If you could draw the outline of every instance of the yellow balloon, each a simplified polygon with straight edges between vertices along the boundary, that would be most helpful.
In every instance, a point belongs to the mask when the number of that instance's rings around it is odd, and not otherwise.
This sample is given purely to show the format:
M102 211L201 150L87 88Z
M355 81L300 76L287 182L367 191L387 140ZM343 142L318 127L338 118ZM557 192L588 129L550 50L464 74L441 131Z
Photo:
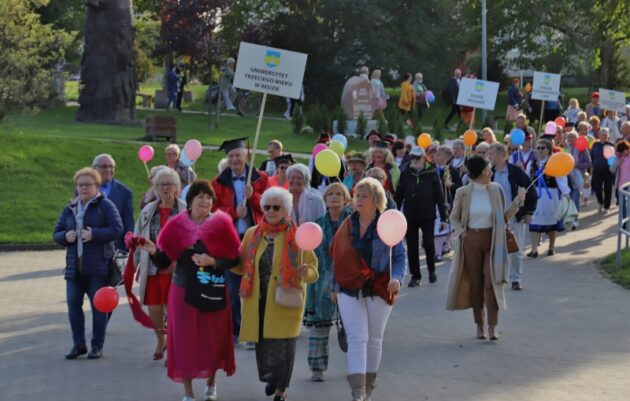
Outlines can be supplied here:
M318 172L323 175L329 177L335 177L339 175L341 167L341 162L339 157L334 151L329 149L326 149L321 151L316 155L315 160L315 166Z
M430 146L432 141L431 136L427 133L423 133L418 137L417 142L418 146L419 146L425 149L429 147Z
M344 154L344 150L345 150L343 145L341 142L334 140L332 141L331 141L329 145L329 149L333 151L340 157Z

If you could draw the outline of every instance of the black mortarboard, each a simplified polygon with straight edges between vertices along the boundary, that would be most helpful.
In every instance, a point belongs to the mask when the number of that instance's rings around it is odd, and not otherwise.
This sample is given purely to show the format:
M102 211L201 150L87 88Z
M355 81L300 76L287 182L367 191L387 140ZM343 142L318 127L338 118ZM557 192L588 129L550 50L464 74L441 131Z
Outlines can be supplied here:
M377 148L383 148L388 149L388 142L381 140L376 140L378 141L374 141L372 147Z
M291 154L284 154L273 159L274 162L276 166L278 166L282 164L291 164L291 165L295 164L295 162Z
M218 149L219 151L223 151L227 154L232 150L241 148L244 149L246 148L245 143L245 141L249 139L246 137L242 137L244 138L240 138L228 140L224 141L219 147Z

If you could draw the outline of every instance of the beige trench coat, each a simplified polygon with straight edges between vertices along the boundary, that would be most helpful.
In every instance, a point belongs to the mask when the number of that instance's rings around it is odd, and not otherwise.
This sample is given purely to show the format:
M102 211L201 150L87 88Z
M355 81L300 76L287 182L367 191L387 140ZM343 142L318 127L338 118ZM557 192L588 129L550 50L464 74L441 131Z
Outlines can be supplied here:
M150 256L144 249L138 248L134 253L134 265L137 272L139 268L138 280L139 286L139 298L142 304L144 304L150 264ZM134 232L134 236L141 236L146 238L150 238L150 223L153 216L158 210L160 199L159 199L148 204L143 208L135 225ZM176 201L178 206L178 210L181 211L186 209L186 203L176 196Z
M463 242L461 235L467 230L472 194L472 183L457 190L453 204L450 220L454 228L453 239L456 245L454 257L451 266L447 291L447 310L453 310L467 309L472 307L470 291L470 284L463 268L464 264ZM511 219L519 209L519 200L515 199L509 207L505 209L505 199L502 189L499 184L492 182L488 186L493 211L495 211L493 218L493 225L490 268L495 296L499 307L506 308L506 304L504 292L504 285L509 281L509 259L507 250L505 230L506 226L505 220Z

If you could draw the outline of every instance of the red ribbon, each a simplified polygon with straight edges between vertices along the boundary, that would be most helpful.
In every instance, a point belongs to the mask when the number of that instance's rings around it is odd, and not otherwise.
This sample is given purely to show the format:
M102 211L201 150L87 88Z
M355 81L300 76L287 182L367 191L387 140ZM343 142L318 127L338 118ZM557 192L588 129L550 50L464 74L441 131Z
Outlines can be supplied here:
M134 255L135 249L139 246L144 245L145 241L144 237L133 236L133 232L128 232L125 236L124 240L129 250L129 253L123 277L124 286L130 308L134 319L143 326L149 329L156 330L155 326L148 315L145 313L139 300L132 290L135 270L134 265Z

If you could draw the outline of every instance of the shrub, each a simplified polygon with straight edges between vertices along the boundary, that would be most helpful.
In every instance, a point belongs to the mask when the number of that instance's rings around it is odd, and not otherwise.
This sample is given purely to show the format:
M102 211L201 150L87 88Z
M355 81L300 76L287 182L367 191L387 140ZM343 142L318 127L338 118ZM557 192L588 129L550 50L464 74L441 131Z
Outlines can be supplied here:
M364 137L364 136L367 132L367 120L363 112L362 111L357 119L356 132L360 137Z
M378 122L377 128L378 132L383 133L389 133L388 127L388 123L382 111L379 111L378 116L377 122Z
M293 133L298 134L302 131L305 122L303 113L302 108L300 105L296 105L294 109L294 112L292 117L291 124L293 128Z
M338 107L336 115L337 125L337 132L341 134L345 134L347 130L347 117L343 109L339 108Z
M312 128L316 132L321 132L321 119L320 112L318 104L312 104L308 109L306 113L306 124Z

